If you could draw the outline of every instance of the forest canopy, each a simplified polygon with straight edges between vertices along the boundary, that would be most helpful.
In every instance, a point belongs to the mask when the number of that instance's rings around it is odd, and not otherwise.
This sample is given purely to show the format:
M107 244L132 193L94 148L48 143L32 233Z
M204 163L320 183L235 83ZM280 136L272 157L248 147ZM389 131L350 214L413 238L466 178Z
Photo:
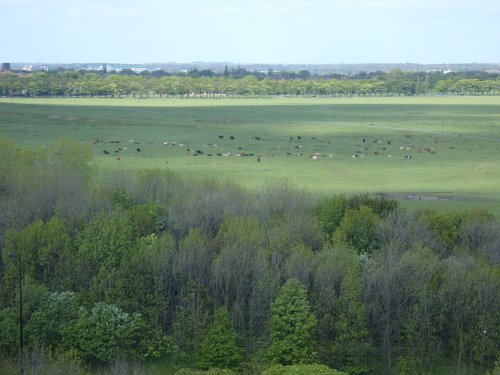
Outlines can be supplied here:
M496 218L481 209L459 212L405 211L395 201L364 195L334 195L322 200L281 180L270 181L252 193L233 183L210 180L197 181L164 170L118 171L101 174L89 167L90 150L69 139L62 139L52 146L38 149L18 148L8 139L0 138L0 347L1 371L33 365L33 353L43 353L46 362L36 362L48 372L62 365L76 373L87 366L105 366L123 362L144 364L165 357L184 373L239 373L290 374L299 373L392 374L485 372L499 366L500 336L500 227ZM23 339L19 338L21 318L24 326ZM24 305L20 320L20 301Z

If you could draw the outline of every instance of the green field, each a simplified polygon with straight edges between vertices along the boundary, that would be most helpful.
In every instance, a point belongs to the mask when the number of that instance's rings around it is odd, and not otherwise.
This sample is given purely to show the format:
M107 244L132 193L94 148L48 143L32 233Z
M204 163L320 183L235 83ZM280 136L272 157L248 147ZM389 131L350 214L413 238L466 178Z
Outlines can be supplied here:
M397 198L410 208L431 207L445 209L482 207L500 216L500 97L373 97L369 98L285 98L263 99L113 99L109 98L77 99L0 99L0 135L13 139L19 147L41 147L49 145L61 137L70 137L90 146L94 156L93 163L102 171L113 169L161 168L198 178L210 177L233 180L250 189L256 189L269 179L286 177L292 184L322 195L363 192L387 194ZM120 149L120 160L115 160L115 150ZM202 155L192 156L196 150L203 151ZM254 156L236 156L239 152ZM119 139L119 144L108 142ZM93 140L105 141L93 144ZM232 156L216 156L228 153Z

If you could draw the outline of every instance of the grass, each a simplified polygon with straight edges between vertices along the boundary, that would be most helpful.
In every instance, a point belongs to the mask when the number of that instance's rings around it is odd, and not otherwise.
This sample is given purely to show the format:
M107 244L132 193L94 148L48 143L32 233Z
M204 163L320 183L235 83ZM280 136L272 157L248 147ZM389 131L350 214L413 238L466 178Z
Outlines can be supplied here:
M197 178L209 177L234 180L249 189L257 189L264 181L274 178L286 178L294 185L307 188L316 194L323 196L339 193L383 193L401 199L403 204L411 209L431 207L446 210L481 207L500 216L500 161L500 97L421 97L357 98L202 99L114 99L108 98L0 99L0 134L11 138L21 147L37 147L50 144L61 137L70 137L90 146L94 155L93 164L103 171L113 168L133 169L148 168L168 169ZM96 139L107 141L119 140L120 144L103 143L91 144ZM120 161L114 159L115 150L127 147L119 152ZM203 151L204 155L192 156L195 150ZM253 156L235 156L239 151ZM231 152L232 157L216 156ZM405 160L404 155L412 155L412 160ZM365 155L354 159L353 154Z

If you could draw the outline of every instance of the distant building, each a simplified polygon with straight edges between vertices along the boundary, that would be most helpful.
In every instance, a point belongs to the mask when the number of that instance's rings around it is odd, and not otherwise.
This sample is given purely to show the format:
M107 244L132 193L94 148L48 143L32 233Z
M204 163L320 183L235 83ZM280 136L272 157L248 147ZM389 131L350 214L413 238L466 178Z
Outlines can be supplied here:
M148 70L148 68L146 67L130 67L127 69L129 69L136 73L141 73Z
M1 71L9 71L11 70L10 63L2 63L2 67Z
M103 70L103 66L101 65L99 66L89 65L85 67L82 69L89 71L101 71Z
M109 72L113 72L111 71L118 72L122 71L122 67L118 66L107 65L106 68L108 73Z
M48 65L42 65L40 68L41 71L48 72L49 68Z
M22 70L26 72L30 72L33 71L33 65L27 64L29 65L24 65L22 69Z

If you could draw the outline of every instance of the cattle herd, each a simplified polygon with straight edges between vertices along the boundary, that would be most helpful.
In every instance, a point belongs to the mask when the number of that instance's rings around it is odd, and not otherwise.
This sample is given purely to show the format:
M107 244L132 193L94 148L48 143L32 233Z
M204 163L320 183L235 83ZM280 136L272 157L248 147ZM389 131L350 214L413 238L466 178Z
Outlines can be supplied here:
M255 150L263 150L255 144L253 144L254 149L250 150L246 147L240 146L236 146L236 137L233 135L227 135L219 134L218 137L219 142L229 139L229 145L226 142L224 151L218 151L224 149L220 143L201 143L200 148L191 149L187 142L179 143L177 141L165 140L162 144L166 147L180 147L185 149L185 155L197 157L204 155L208 157L230 157L234 156L243 157L256 157L257 162L261 161L262 155ZM307 143L308 137L304 137L300 136L289 136L285 147L282 146L272 147L274 151L278 150L281 155L289 157L301 157L305 155L304 149L314 149L306 153L310 159L315 160L320 158L333 157L333 153L317 152L314 147ZM384 155L392 159L391 146L391 140L385 140L377 138L364 137L359 140L362 145L352 153L352 159L364 158L368 156L378 157ZM405 160L413 160L413 152L436 154L435 147L416 147L413 143L409 143L412 137L410 134L405 134L406 144L396 147L392 147L392 151L405 151L401 157ZM102 150L103 155L109 155L113 152L116 160L121 160L120 154L129 150L126 146L121 146L120 140L114 139L109 141L105 141L101 139L93 139L91 143L95 145L102 144L118 145L112 152L107 149ZM138 147L141 143L133 139L129 139L128 143L135 145L136 153L143 153L143 148ZM262 144L266 143L266 138L262 136L252 136L249 140L258 142ZM314 136L310 138L314 142L331 144L330 140L326 142ZM238 152L227 151L228 148L238 149ZM148 140L147 145L153 145L155 142ZM269 153L265 156L272 158L275 155ZM270 142L276 142L276 139L269 139ZM416 139L421 140L420 135ZM438 140L433 140L435 144Z

